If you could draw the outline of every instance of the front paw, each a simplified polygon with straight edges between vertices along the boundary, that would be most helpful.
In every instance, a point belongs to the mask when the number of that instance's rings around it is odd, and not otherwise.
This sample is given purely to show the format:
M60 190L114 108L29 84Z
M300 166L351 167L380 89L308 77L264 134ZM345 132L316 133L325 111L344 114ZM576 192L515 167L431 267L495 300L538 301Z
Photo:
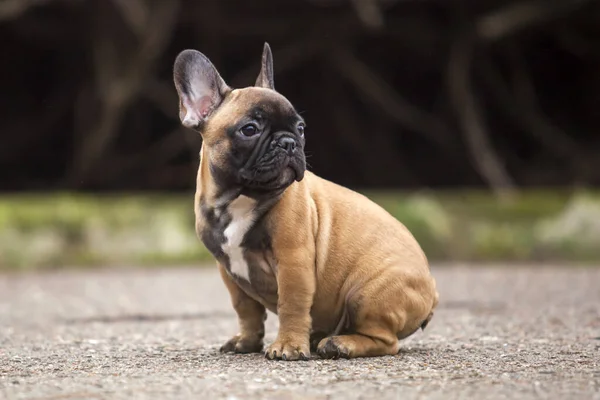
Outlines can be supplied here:
M262 339L256 338L243 337L239 334L238 334L225 343L223 346L221 346L219 351L222 353L258 353L262 351L263 347L263 343Z
M310 350L308 340L281 339L277 338L274 343L269 346L265 352L265 357L271 360L275 359L278 360L290 361L303 360L305 361L309 359L310 355Z

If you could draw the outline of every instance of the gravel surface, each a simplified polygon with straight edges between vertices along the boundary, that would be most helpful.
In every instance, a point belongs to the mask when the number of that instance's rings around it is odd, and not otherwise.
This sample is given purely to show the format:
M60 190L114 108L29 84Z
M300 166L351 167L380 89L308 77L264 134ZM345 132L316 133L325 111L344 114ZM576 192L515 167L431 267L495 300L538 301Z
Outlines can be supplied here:
M317 360L290 363L265 360L261 355L220 355L217 348L236 331L236 318L216 269L173 268L154 270L133 270L74 271L24 275L0 275L0 399L322 399L455 399L459 398L488 399L511 398L600 399L600 269L592 268L439 266L432 268L442 297L439 309L427 329L403 341L403 348L398 356L351 360ZM278 322L271 313L267 322L267 342L274 338Z

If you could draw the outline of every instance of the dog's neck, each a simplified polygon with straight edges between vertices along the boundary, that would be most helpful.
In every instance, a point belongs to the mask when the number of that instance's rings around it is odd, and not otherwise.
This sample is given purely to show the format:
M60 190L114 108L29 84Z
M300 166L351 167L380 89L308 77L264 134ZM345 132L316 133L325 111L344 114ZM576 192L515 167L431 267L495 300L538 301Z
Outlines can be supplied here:
M270 191L269 192L246 188L244 186L231 183L222 187L220 180L210 166L210 160L206 146L202 145L200 156L200 164L197 177L197 192L196 190L197 203L205 210L210 210L214 211L218 214L229 207L231 203L242 197L252 199L255 204L256 212L261 214L265 212L278 202L285 190L276 192Z

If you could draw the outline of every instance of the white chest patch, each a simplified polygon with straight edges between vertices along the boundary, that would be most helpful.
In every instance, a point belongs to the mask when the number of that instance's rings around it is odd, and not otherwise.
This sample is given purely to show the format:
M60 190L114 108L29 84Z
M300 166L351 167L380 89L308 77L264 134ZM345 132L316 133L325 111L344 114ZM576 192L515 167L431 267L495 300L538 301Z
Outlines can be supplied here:
M228 255L229 259L231 273L236 275L250 282L249 268L243 256L244 249L241 245L245 235L255 222L254 208L256 204L256 201L246 196L241 195L230 203L227 209L232 218L224 233L226 241L222 246L223 251Z

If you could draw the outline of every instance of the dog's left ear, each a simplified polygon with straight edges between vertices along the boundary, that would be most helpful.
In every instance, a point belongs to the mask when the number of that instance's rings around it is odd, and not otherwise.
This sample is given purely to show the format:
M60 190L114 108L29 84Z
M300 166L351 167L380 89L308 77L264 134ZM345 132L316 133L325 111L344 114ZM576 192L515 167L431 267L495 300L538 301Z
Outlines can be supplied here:
M274 85L273 63L273 59L271 51L269 44L265 41L262 57L261 70L254 86L260 87L267 88L275 90Z

